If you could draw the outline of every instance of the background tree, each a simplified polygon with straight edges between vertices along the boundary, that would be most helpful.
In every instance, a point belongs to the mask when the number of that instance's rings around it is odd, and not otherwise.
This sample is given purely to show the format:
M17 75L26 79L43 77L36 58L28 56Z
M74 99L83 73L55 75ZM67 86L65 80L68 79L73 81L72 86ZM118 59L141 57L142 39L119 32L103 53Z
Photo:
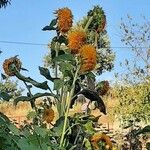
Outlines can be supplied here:
M114 113L117 113L121 118L122 119L128 121L126 122L133 121L138 121L142 120L142 121L146 122L150 120L149 115L150 117L150 77L149 79L150 71L150 23L145 19L147 18L143 17L144 22L140 23L136 23L129 15L127 21L122 21L121 26L120 24L121 34L121 41L124 42L127 47L131 47L131 51L129 48L129 52L133 54L132 60L127 60L126 58L125 62L121 63L121 67L123 67L127 70L122 74L118 74L116 79L121 81L121 84L116 84L115 87L116 96L119 100L119 104L117 105Z

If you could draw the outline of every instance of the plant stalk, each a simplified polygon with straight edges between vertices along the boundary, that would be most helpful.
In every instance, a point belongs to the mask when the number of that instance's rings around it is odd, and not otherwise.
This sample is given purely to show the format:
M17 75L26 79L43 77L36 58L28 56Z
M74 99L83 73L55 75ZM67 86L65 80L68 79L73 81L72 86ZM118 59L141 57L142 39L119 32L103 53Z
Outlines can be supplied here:
M63 146L65 133L66 133L67 121L67 117L68 119L70 105L72 96L73 96L73 94L75 86L75 82L77 78L78 73L80 68L80 64L78 69L77 67L77 69L75 73L74 79L72 84L71 91L68 93L67 98L67 106L65 114L64 124L61 138L59 147L61 148Z

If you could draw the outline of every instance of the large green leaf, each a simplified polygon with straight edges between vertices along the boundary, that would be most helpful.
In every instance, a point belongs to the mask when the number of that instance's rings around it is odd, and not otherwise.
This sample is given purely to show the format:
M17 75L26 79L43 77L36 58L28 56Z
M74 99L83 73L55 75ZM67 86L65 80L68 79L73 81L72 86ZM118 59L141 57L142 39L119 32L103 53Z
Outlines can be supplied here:
M54 82L54 90L58 90L63 86L64 82L63 80L59 79L55 79Z
M0 92L0 99L2 99L8 101L12 98L12 96L5 92Z
M57 61L55 62L68 61L74 61L74 56L71 54L62 54L64 55L59 55L59 56L54 58L53 60L54 62Z
M34 127L34 131L35 131L38 136L39 134L42 138L46 138L45 137L47 134L47 129L39 127L40 126L36 126Z
M31 83L33 85L38 88L44 89L45 90L49 89L49 87L47 83L47 81L40 83L36 81L29 77L26 77L21 74L19 74L21 73L16 70L16 74L15 74L17 78L25 82Z
M56 96L50 93L44 92L46 93L37 93L31 97L25 96L21 96L15 99L14 100L14 105L16 106L18 102L23 101L30 101L35 100L40 97L47 96Z

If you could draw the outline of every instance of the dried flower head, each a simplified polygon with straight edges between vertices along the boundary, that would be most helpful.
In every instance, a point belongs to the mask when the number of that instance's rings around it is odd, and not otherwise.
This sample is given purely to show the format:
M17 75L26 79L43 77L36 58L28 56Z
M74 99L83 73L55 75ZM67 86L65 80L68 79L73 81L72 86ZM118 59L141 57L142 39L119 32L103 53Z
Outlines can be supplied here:
M89 71L91 71L95 68L97 60L97 56L96 49L93 45L87 44L83 46L80 48L81 65L80 72L83 73Z
M14 76L15 75L15 71L13 69L12 71L11 65L13 65L14 64L17 70L20 71L22 63L21 62L17 57L12 57L10 58L5 60L3 64L3 68L5 73L9 76Z
M57 23L58 29L61 33L65 33L69 31L72 26L72 21L73 23L72 19L73 21L73 16L71 10L67 8L64 8L60 9L56 11L58 21L57 19Z
M53 121L54 117L54 112L52 108L46 108L43 113L43 121L47 121L45 122L50 123Z
M68 35L68 46L71 51L72 54L76 54L79 53L79 48L80 50L81 46L85 44L87 36L84 30L82 29L74 29L74 30L69 32Z
M98 132L99 133L95 133L91 138L90 141L94 149L95 150L99 150L99 145L97 144L101 141L105 142L107 148L110 149L111 149L113 145L112 144L111 140L110 140L109 136L108 136L105 134Z
M99 94L99 95L103 96L108 92L109 88L110 88L109 83L108 81L102 81L98 83L96 89Z

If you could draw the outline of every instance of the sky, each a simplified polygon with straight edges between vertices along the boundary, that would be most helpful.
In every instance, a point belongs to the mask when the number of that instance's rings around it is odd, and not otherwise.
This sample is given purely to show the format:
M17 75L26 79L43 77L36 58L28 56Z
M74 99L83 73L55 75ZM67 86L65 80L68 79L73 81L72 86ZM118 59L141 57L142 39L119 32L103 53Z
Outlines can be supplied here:
M107 19L107 29L111 44L111 47L119 47L126 46L121 43L119 33L120 33L119 26L121 18L126 19L128 14L134 18L137 22L141 22L141 15L145 15L147 19L150 19L150 12L149 14L150 6L150 0L42 0L44 1L36 0L11 0L11 5L7 6L6 9L0 9L0 48L3 52L0 56L0 72L3 72L2 67L3 60L12 56L18 55L24 65L22 66L30 71L24 74L29 76L37 80L44 81L44 78L41 77L38 70L38 66L43 66L43 56L47 53L48 49L46 45L49 42L53 35L53 33L49 32L45 32L41 30L44 26L49 24L51 20L55 17L53 12L59 8L66 7L71 8L74 18L74 23L76 22L84 16L85 16L88 11L93 8L94 5L98 5L102 7L105 12ZM102 75L97 77L98 80L113 80L113 74L118 71L119 64L123 59L131 57L128 49L122 48L115 48L112 50L116 53L115 66L112 72L105 73ZM33 43L45 44L43 45L23 45L19 44L3 43L2 41Z

